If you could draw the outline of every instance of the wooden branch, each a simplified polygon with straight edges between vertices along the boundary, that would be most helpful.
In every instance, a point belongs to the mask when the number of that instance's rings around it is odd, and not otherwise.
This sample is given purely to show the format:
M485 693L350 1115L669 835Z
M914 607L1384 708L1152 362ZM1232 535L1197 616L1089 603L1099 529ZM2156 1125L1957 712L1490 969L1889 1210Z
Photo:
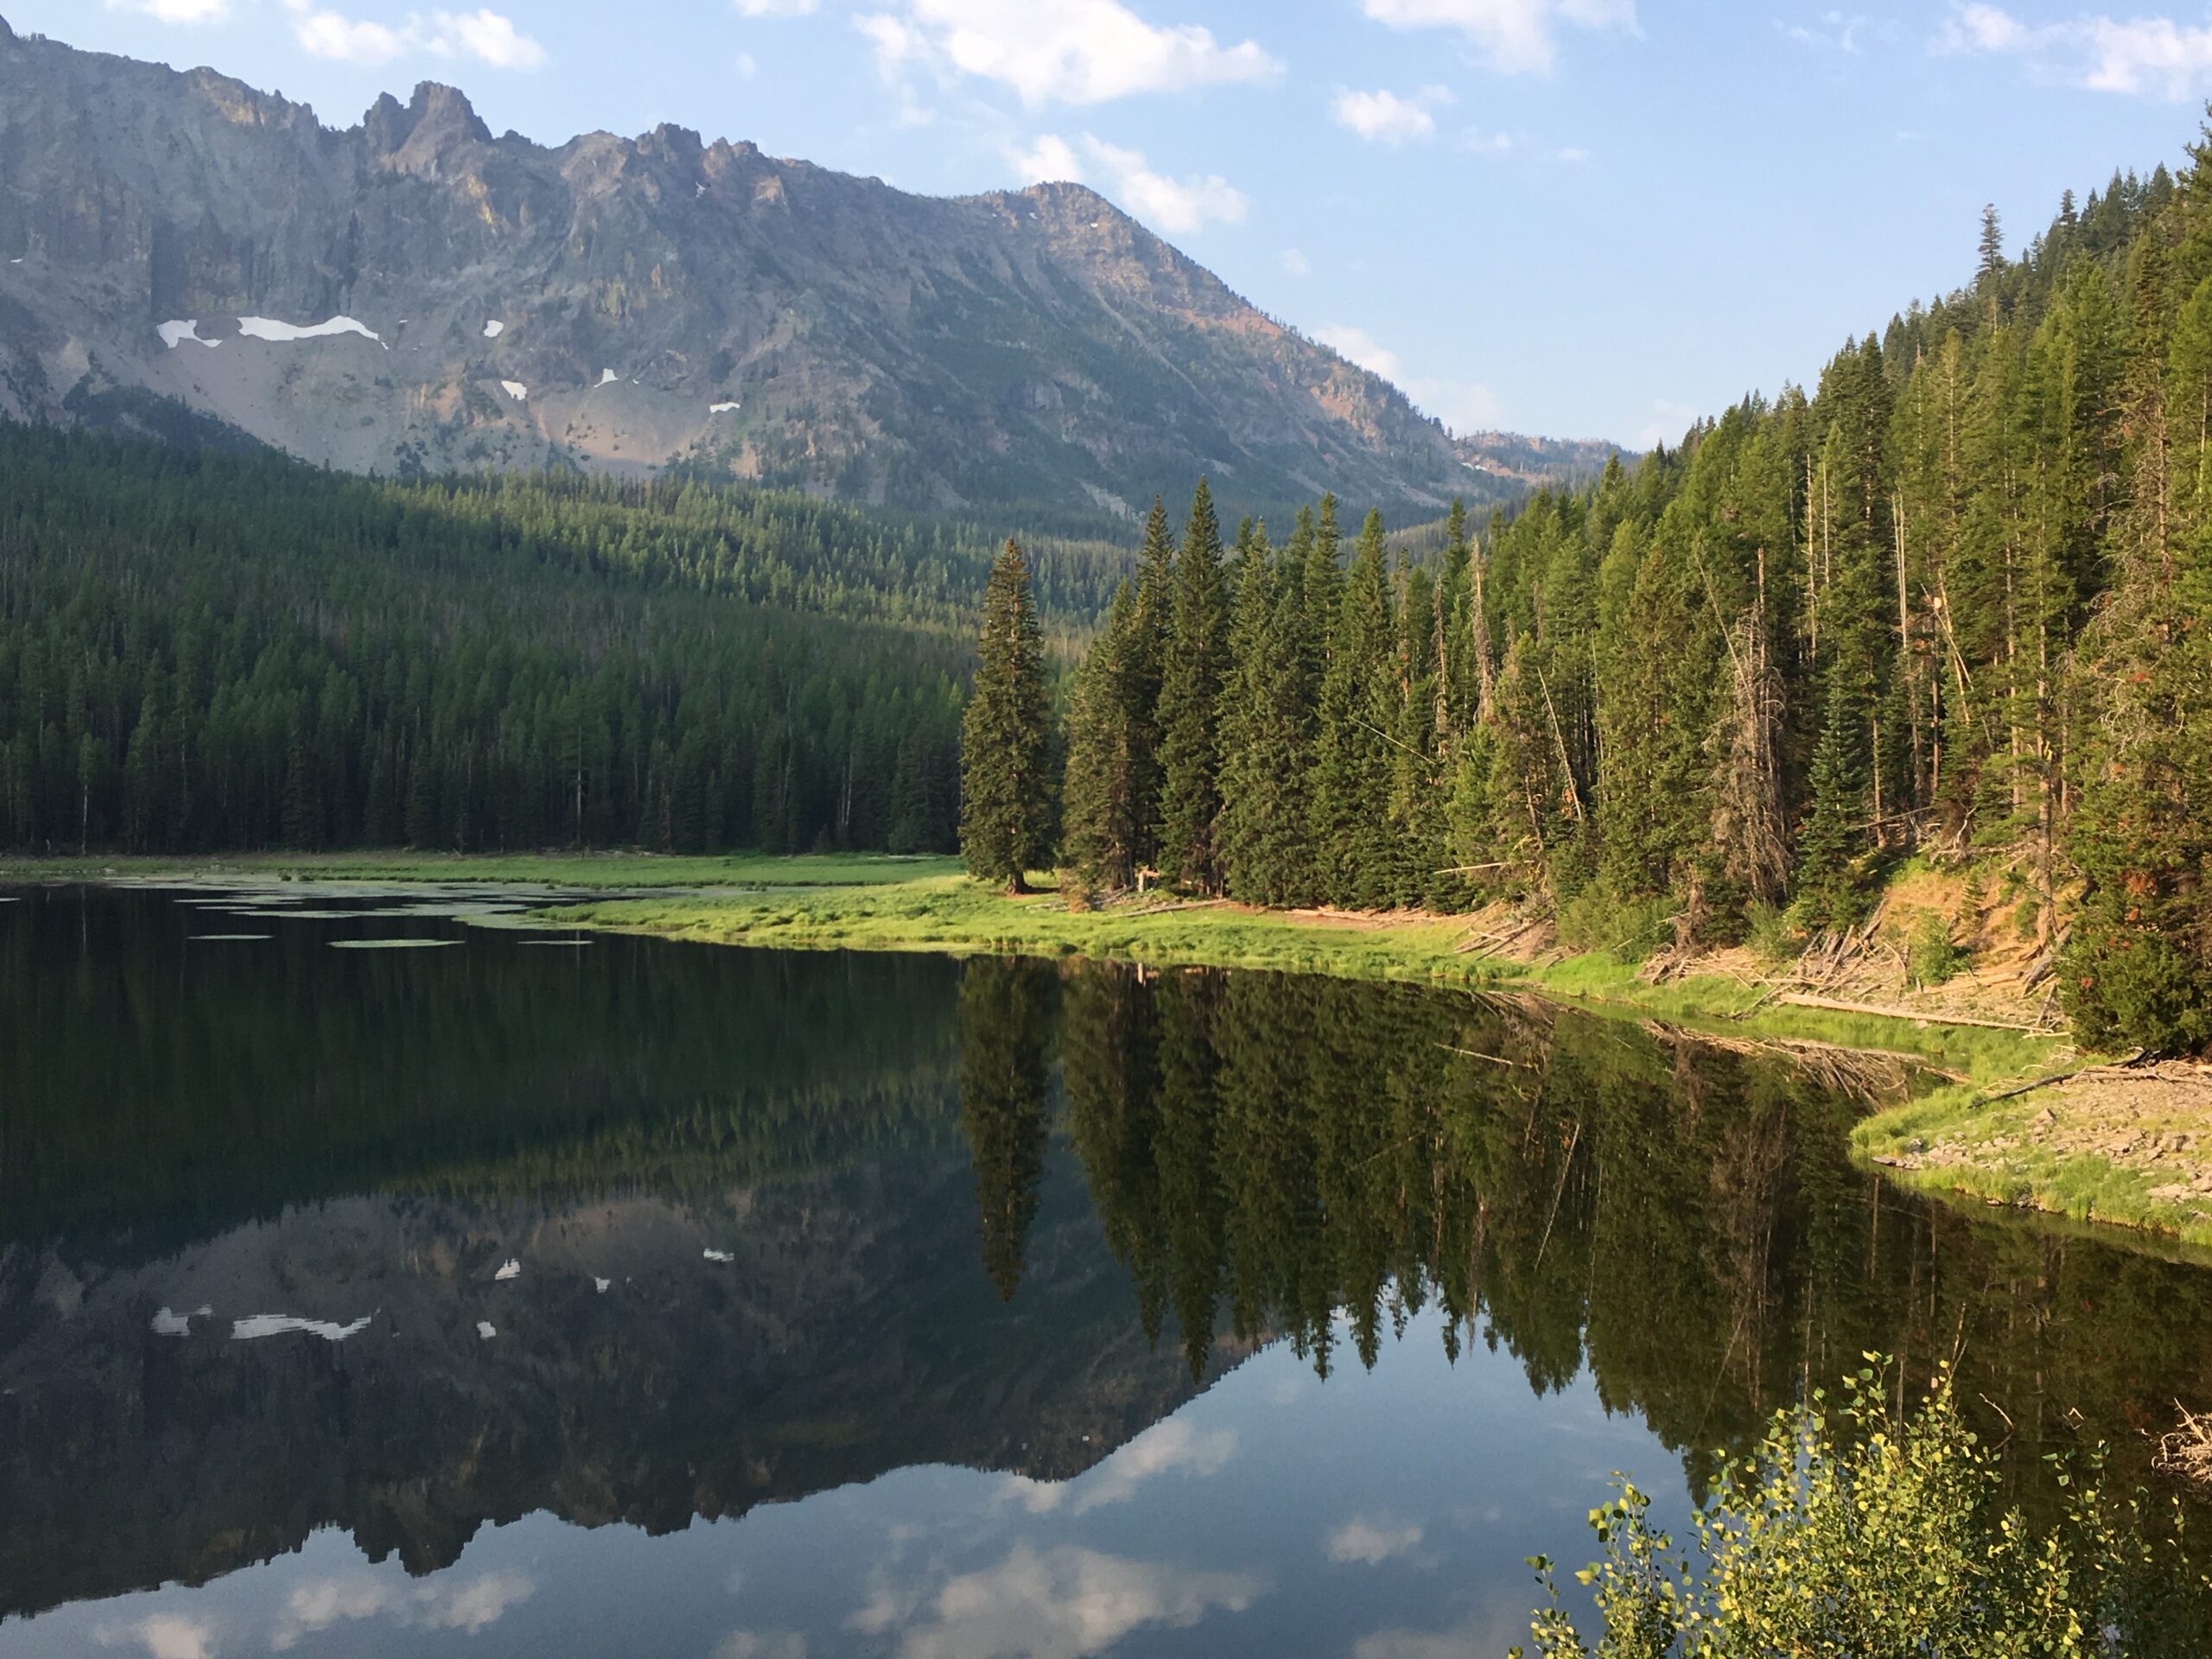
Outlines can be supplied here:
M1960 1015L1952 1015L1897 1007L1858 1002L1790 993L1777 999L1783 1004L1817 1009L1900 1019L1931 1024L2001 1030L2029 1034L2038 1034L2035 1027Z
M2125 1059L2110 1065L2096 1064L2079 1067L2069 1071L2053 1074L2003 1090L1977 1096L1970 1105L1974 1109L2063 1084L2094 1071L2126 1069L2140 1064L2145 1058L2145 1052L2139 1048Z

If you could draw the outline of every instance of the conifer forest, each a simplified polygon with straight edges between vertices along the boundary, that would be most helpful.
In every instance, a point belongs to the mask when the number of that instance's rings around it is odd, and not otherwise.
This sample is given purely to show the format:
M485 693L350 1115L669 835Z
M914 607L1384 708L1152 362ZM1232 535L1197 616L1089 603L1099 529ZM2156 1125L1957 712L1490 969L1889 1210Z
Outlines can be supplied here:
M2015 261L1991 212L1973 283L1842 347L1811 386L1750 397L1637 462L1615 461L1586 489L1545 490L1478 534L1455 508L1440 556L1394 559L1377 515L1347 537L1327 497L1286 526L1222 526L1203 482L1178 537L1155 506L1138 565L1074 679L1068 721L1065 855L1084 882L1108 891L1150 880L1263 905L1458 908L1537 893L1590 934L1647 926L1678 946L1732 942L1759 928L1845 933L1862 920L1885 872L1915 855L2020 846L2032 873L2019 901L2083 1034L2161 1046L2212 1039L2212 143L2182 175L2126 176L2062 212Z

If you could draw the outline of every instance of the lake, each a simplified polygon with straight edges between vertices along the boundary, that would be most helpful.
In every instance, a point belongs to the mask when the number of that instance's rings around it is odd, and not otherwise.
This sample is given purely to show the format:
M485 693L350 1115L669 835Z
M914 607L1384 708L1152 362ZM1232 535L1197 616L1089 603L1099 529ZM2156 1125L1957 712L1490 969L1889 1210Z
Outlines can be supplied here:
M1848 1161L1849 1124L1910 1082L1892 1064L1791 1057L1516 999L1266 975L903 956L777 953L518 931L482 896L296 886L237 893L198 887L0 889L0 1655L667 1655L721 1659L1498 1655L1527 1635L1531 1554L1588 1560L1586 1514L1624 1470L1679 1519L1726 1448L1872 1351L1901 1357L1913 1388L1955 1353L1976 1423L2001 1438L2022 1498L2042 1503L2043 1453L2101 1439L2132 1480L2176 1400L2212 1400L2212 1305L2203 1269L2017 1217L1911 1198Z

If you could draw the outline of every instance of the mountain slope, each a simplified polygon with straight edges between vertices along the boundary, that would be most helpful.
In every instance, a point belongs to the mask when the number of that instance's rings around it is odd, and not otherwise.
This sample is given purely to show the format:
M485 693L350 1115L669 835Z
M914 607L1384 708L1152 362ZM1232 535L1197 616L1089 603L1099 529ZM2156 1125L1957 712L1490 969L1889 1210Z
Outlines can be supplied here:
M406 105L385 96L347 130L324 128L311 110L200 68L186 73L16 35L0 22L0 413L111 417L150 391L317 462L397 472L558 460L622 471L695 460L739 477L917 508L1023 502L1116 510L1208 469L1240 504L1274 506L1333 489L1352 499L1406 508L1517 493L1517 480L1486 473L1388 383L1258 313L1215 277L1088 189L1063 184L957 200L929 199L666 125L634 140L592 132L550 150L512 133L495 138L458 91L424 84Z

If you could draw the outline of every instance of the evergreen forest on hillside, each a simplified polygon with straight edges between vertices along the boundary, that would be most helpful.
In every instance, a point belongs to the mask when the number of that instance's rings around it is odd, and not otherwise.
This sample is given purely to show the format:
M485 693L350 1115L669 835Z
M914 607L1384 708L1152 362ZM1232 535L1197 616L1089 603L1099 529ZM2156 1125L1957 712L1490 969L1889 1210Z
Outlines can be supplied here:
M945 850L956 835L958 729L972 654L968 636L993 556L990 539L958 525L863 513L802 497L671 480L652 485L550 475L399 482L333 476L270 454L239 456L29 427L0 427L0 848L154 853L404 845L441 851L636 844L651 849ZM1101 543L1055 543L1044 595L1060 628L1078 630L1102 605L1127 556Z
M1788 927L1803 938L1859 925L1886 869L1915 854L2005 849L2029 872L2019 907L2088 1041L2199 1046L2212 1039L2212 142L2209 136L2183 176L2117 177L2008 260L1993 210L1973 284L1843 348L1812 389L1751 399L1581 491L1542 491L1478 542L1455 512L1439 560L1393 559L1374 514L1344 562L1333 500L1301 513L1281 543L1248 520L1226 541L1202 481L1179 543L1155 507L1139 565L1075 680L1068 722L1065 855L1090 888L1117 891L1145 877L1262 904L1464 908L1501 897L1535 898L1602 944L1638 928L1689 949Z

